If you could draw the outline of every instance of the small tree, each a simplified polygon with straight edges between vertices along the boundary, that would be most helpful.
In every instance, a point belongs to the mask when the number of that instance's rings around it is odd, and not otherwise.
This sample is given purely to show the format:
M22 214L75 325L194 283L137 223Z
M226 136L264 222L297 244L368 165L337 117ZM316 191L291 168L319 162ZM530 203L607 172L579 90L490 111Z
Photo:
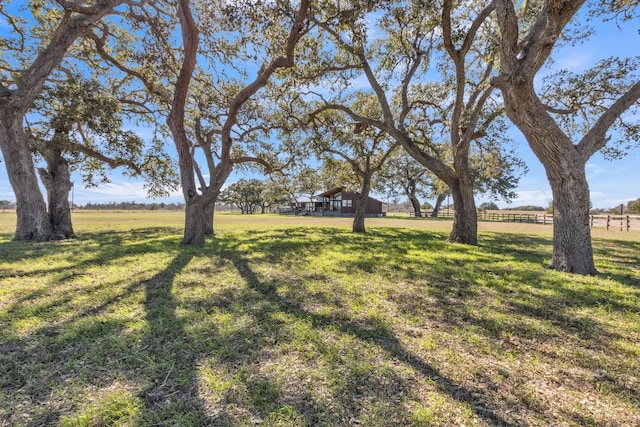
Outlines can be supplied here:
M290 195L284 185L277 181L269 181L264 184L261 194L262 203L260 212L265 213L266 209L286 205L290 202Z
M397 150L388 160L380 172L376 181L376 185L377 189L390 193L397 193L399 189L407 196L413 207L414 216L418 217L422 217L422 213L420 203L418 197L424 198L428 196L427 190L433 183L432 174L414 159L404 150ZM431 206L428 210L432 210Z
M496 203L492 202L485 202L481 204L480 203L479 209L480 211L493 210L499 210L499 208Z
M265 186L263 182L256 179L240 179L240 180L230 185L224 190L220 194L219 200L224 203L234 205L240 209L242 214L251 214L255 213L257 207L263 206L264 200L262 196Z
M627 211L631 214L640 214L640 198L627 202Z
M6 209L10 209L13 205L10 201L4 200L0 200L0 210L1 208L4 214L6 211Z
M394 142L384 133L372 127L358 125L354 127L343 113L330 109L321 108L311 114L312 132L309 141L312 148L317 154L332 157L347 164L350 168L354 179L349 181L358 182L355 191L353 232L364 233L366 208L374 177L380 170L389 156L395 151L399 144ZM370 99L365 95L356 97L356 103L363 104L370 103ZM346 186L340 183L341 188Z

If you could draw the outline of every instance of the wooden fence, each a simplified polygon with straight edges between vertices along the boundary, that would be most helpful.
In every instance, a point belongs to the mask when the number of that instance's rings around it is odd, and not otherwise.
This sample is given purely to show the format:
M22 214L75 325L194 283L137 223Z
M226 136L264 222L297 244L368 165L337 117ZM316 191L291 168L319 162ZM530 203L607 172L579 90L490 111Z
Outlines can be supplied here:
M609 230L629 231L636 230L640 231L640 216L636 215L590 215L590 224L591 228L597 227ZM553 215L545 213L513 213L497 212L481 212L478 216L479 220L488 221L513 222L540 224L546 225L553 224Z
M632 215L591 215L590 220L590 224L592 228L597 227L604 227L608 230L616 230L623 231L640 230L640 216Z
M479 212L478 219L480 220L487 221L510 222L541 224L545 225L549 224L553 224L553 215L545 213L517 213L495 212L485 212Z

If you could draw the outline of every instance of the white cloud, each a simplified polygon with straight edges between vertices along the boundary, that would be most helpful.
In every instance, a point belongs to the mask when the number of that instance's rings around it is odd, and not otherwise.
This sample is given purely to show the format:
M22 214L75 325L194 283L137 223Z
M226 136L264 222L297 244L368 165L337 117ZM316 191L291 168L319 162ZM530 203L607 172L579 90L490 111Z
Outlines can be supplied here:
M624 204L626 205L630 200L633 200L638 197L626 197L617 195L613 195L608 193L602 192L590 192L590 198L593 208L603 208L607 209Z
M604 172L605 172L603 168L601 166L594 163L587 163L585 167L586 172L587 176L587 179L591 179L596 177L600 175Z
M144 190L142 183L134 182L125 182L123 183L108 183L96 188L92 190L93 193L110 196L115 196L129 198L146 197L146 190Z

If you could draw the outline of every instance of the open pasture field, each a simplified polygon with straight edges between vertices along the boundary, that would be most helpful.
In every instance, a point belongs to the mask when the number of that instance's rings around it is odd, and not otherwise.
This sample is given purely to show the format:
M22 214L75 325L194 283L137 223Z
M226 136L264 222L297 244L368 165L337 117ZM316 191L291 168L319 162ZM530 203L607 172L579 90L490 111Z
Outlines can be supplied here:
M255 426L570 425L640 426L640 233L594 229L595 262L601 273L598 277L570 276L543 268L551 256L551 226L480 222L480 247L446 244L450 221L393 217L367 220L368 234L356 236L350 232L351 219L265 216L216 215L217 236L200 247L180 247L182 212L76 212L73 219L78 239L57 242L27 243L10 241L16 216L0 213L0 426L157 426Z

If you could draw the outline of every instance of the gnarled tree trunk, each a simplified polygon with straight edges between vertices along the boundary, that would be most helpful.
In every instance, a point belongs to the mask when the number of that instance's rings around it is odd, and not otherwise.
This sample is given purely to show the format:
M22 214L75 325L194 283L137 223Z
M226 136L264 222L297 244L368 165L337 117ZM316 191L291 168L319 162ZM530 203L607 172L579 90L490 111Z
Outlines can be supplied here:
M597 273L594 263L589 224L589 191L584 165L595 152L605 146L609 129L620 116L640 99L640 83L636 82L621 96L616 99L597 119L589 117L584 120L593 124L576 145L550 114L551 109L537 95L534 83L537 73L548 59L563 30L585 2L581 1L549 3L542 8L534 25L528 27L529 34L522 35L514 2L498 0L494 3L500 35L499 41L500 65L499 75L492 79L492 84L502 91L507 116L521 130L531 148L543 165L552 189L554 201L554 236L551 269L581 274L593 274ZM518 45L520 40L526 40L521 49Z
M16 197L17 215L17 222L14 240L28 240L41 241L50 240L56 237L51 225L44 200L39 187L32 156L22 122L23 114L4 108L0 108L0 144L9 179Z
M63 158L60 151L52 149L44 155L47 165L47 169L39 168L38 171L47 192L48 204L48 212L49 218L54 234L60 238L74 238L69 201L69 194L73 185L70 178L69 170L67 161Z
M422 214L419 200L417 199L416 192L417 192L416 187L416 183L414 179L410 179L407 186L404 188L406 193L413 208L415 217L422 217Z
M355 205L355 209L353 225L352 230L355 233L366 233L365 222L366 208L371 185L370 184L370 176L368 179L364 179L365 182L362 187L360 193L356 195L356 199L354 201Z
M453 243L460 243L474 245L478 245L477 220L477 214L474 197L472 179L468 179L469 182L463 184L463 179L459 179L455 185L450 185L454 204L454 218L453 227L448 240Z
M414 196L409 198L413 208L415 217L420 217L424 216L422 214L419 200Z
M204 244L208 224L212 227L211 218L207 213L205 198L199 195L196 195L186 200L185 223L183 238L181 244L185 245L200 244Z
M586 178L584 165L578 165L570 169L565 176L549 176L553 194L554 206L553 216L554 220L553 226L554 230L553 253L550 267L556 270L572 273L588 274L593 275L598 274L594 264L589 217L589 208L590 204L589 189Z
M412 183L410 189L409 195L409 199L413 207L414 211L414 216L417 217L421 217L423 216L421 210L420 203L416 195L416 187L415 183Z
M365 225L366 199L362 201L359 195L355 201L354 199L355 205L355 209L353 225L352 230L355 233L366 233Z
M442 194L438 194L437 197L434 208L431 214L432 219L433 218L437 218L439 214L442 204L446 198L446 195Z
M546 111L535 93L532 81L517 85L508 85L502 80L496 79L497 84L502 90L505 101L507 117L523 132L530 147L544 166L553 193L554 205L554 229L552 261L550 267L557 270L581 274L597 274L594 262L589 223L589 204L590 198L585 169L587 158L576 147L568 136L564 134L557 124Z

